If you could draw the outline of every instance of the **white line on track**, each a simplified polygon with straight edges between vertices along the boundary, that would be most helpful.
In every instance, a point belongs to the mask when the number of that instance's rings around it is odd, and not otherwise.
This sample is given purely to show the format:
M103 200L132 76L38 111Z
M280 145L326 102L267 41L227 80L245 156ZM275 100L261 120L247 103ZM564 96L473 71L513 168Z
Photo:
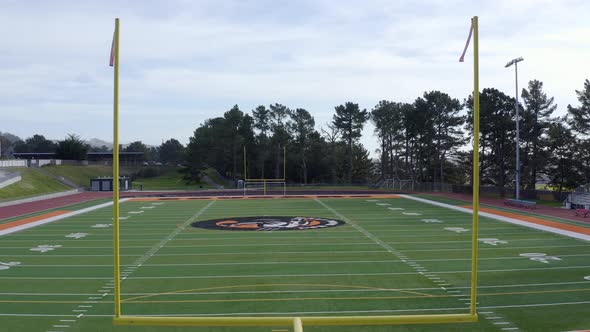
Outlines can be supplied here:
M485 217L505 222L539 230L560 235L567 237L590 241L590 235L587 235L575 232L542 225L517 219L506 217L492 213L482 212L480 210L479 215ZM402 197L407 199L421 202L453 210L472 214L472 210L461 207L433 201L409 195L399 195Z
M13 227L0 231L0 236L1 236L17 232L21 230L32 228L37 226L78 215L110 206L113 202L108 202L77 210L56 216L25 224ZM129 199L122 199L121 202L127 201Z

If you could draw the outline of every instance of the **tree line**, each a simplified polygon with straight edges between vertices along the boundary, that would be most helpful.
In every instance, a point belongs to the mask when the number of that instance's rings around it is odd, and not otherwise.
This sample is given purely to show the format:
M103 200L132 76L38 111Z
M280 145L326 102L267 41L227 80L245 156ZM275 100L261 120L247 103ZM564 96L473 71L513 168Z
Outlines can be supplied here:
M196 129L185 147L173 138L158 147L148 147L140 141L132 143L122 151L144 152L147 159L183 164L184 177L188 181L198 181L204 168L212 167L228 178L236 180L244 178L244 164L249 178L287 178L289 182L306 183L340 183L345 184L375 182L385 179L403 179L421 182L468 184L471 180L472 148L473 96L460 100L440 91L427 91L410 103L382 100L370 110L362 109L354 101L335 106L332 121L320 128L316 127L315 119L308 110L279 104L261 105L246 113L236 105L219 117L207 119ZM520 122L521 187L533 190L540 179L559 190L568 189L590 182L590 80L585 80L583 88L575 91L579 105L568 105L565 116L552 116L557 108L553 97L548 96L540 80L531 80L521 92L522 101L518 106ZM516 121L515 99L494 88L485 88L480 93L480 177L482 184L499 187L513 187L516 173L515 149ZM369 120L373 123L379 144L377 160L371 160L369 153L359 141L363 127ZM57 153L62 142L48 144L40 134L13 144L15 150L41 150L54 148ZM71 135L63 141L75 141L79 137ZM0 134L3 144L7 139Z
M49 140L42 135L36 134L24 140L15 135L8 133L0 133L0 158L9 158L15 153L53 153L56 159L69 160L86 160L88 152L112 152L112 148L103 145L99 147L91 146L76 134L68 134L65 139L56 141ZM177 140L173 138L164 142L159 146L148 146L139 140L120 147L120 152L143 152L144 156L143 160L177 165L183 163L185 158L185 147Z

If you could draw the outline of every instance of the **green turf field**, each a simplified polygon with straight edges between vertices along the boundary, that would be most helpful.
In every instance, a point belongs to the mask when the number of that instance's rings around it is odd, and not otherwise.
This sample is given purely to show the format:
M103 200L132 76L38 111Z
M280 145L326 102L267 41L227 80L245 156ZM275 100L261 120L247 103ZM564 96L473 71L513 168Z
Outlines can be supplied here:
M221 316L389 315L398 314L466 313L468 305L470 259L471 215L402 198L301 198L291 199L205 200L127 202L122 204L121 234L123 313L128 315ZM112 327L113 304L111 208L105 208L2 237L0 251L3 263L18 262L22 264L0 268L0 314L3 331L253 331L291 330L291 327L217 328ZM587 242L488 219L482 217L479 238L494 238L504 242L480 243L479 324L337 327L304 327L305 331L564 331L590 329L590 279L590 247ZM343 220L345 225L325 229L281 231L237 231L201 229L190 226L193 221L244 216L307 216ZM544 262L523 257L522 253L543 253L556 258ZM61 245L48 252L30 251L41 245Z

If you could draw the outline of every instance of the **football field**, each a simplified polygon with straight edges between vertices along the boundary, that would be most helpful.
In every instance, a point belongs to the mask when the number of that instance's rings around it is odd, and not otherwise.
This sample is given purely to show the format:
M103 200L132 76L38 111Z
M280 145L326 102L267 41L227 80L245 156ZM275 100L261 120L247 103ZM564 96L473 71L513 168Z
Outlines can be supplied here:
M270 316L391 315L468 313L471 260L471 214L396 196L379 197L316 197L257 199L132 199L121 204L121 235L122 311L124 315L170 316L228 316L233 317ZM0 237L0 331L292 331L291 327L149 327L113 326L113 234L112 207L106 207ZM590 245L585 241L483 217L480 221L479 254L478 323L437 325L369 326L304 326L305 331L563 331L590 329Z

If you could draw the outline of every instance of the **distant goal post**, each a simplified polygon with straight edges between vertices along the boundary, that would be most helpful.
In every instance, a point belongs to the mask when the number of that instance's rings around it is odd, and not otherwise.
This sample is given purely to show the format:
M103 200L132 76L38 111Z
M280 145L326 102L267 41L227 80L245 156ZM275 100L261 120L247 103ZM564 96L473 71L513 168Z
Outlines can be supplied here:
M243 183L243 195L246 196L275 195L279 195L286 196L286 147L283 145L282 166L282 177L270 178L265 178L264 175L258 178L254 177L253 178L249 177L247 150L245 145L243 149L244 178Z
M415 189L415 183L417 183L413 180L395 179L389 179L385 180L384 185L385 189L397 190L404 191L414 191Z
M266 180L262 180L254 181L244 181L243 186L243 196L278 195L286 196L286 182L281 180L271 179Z

